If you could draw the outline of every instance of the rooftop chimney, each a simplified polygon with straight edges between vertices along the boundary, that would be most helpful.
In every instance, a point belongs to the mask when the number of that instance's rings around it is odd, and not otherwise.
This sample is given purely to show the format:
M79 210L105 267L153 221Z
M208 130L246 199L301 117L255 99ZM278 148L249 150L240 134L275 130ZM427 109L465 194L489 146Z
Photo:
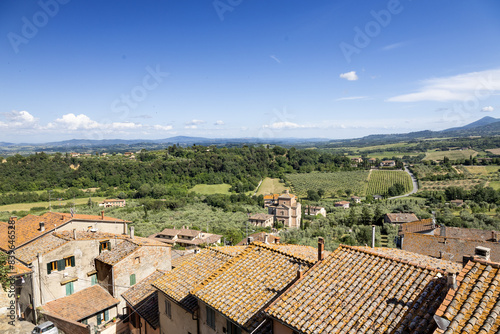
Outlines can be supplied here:
M491 238L493 242L497 242L498 241L497 237L497 233L494 231L492 231L491 234Z
M448 272L447 281L447 285L449 289L451 289L456 290L458 286L457 287L456 277L456 273L452 272Z
M267 244L268 244L268 236L267 232L264 236L264 243Z
M135 229L134 226L130 226L130 238L133 239L134 237L134 233Z
M301 267L299 264L299 268L297 272L297 280L302 278L303 277L303 273L301 269Z
M247 243L248 245L253 242L253 237L248 237L247 239Z
M101 220L104 220L104 211L101 211Z
M440 236L445 237L446 235L446 227L443 225L441 225L440 228Z
M280 244L280 238L281 237L277 236L275 238L275 244Z
M322 261L324 258L324 238L320 237L318 239L318 261Z
M39 221L39 229L41 232L45 231L45 222L41 221L40 223Z
M477 246L475 249L475 257L483 260L490 261L490 257L491 249L489 248L484 247L480 246Z
M77 238L77 236L76 229L73 229L73 237L75 241Z
M370 247L375 248L375 242L376 226L374 225L372 225L372 246Z

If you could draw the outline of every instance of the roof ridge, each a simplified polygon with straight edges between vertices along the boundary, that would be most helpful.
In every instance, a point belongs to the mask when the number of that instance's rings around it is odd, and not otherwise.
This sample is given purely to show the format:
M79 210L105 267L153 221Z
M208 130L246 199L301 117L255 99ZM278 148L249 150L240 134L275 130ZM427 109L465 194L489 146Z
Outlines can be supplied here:
M360 246L352 246L340 244L339 248L343 247L344 248L357 251L376 256L390 260L405 264L411 265L422 269L431 271L443 274L447 274L446 270L442 269L433 268L429 266L423 265L417 262L403 259L400 259L389 255L383 254L378 253L378 252L367 249L361 248L356 248ZM424 256L426 255L421 255Z
M317 262L314 261L309 259L298 257L290 253L275 247L270 244L266 244L260 241L255 241L250 244L254 244L256 245L270 250L290 257L298 260L307 262L313 265ZM307 246L305 245L296 245L298 246ZM285 244L277 244L280 245L287 245ZM296 244L289 244L291 245L295 245Z
M216 249L218 247L206 247L210 250L212 250L219 254L226 255L226 256L230 256L231 258L234 257L233 255L226 253Z

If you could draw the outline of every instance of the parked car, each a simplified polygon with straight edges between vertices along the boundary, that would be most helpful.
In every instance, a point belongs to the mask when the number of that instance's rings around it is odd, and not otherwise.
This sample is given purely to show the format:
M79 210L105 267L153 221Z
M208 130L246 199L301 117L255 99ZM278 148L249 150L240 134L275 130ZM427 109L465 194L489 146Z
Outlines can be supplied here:
M45 322L36 326L31 333L34 334L42 334L40 333L47 334L58 334L58 329L55 325L55 324L50 321L46 321L48 322Z

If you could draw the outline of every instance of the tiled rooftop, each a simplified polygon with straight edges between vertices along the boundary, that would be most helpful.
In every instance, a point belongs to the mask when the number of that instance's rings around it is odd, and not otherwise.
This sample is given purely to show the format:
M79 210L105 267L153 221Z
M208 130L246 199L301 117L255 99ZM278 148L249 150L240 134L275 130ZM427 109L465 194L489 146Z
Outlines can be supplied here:
M274 247L261 243L252 243L238 256L227 262L223 267L216 271L205 281L199 285L192 293L201 300L250 333L266 319L261 310L297 278L297 273L300 267L304 272L312 266L313 262L290 255Z
M138 249L140 246L137 245L129 240L126 240L112 248L108 251L104 251L95 259L110 265L114 265Z
M446 280L439 271L406 261L380 255L359 248L340 245L330 256L319 262L297 282L266 309L267 314L297 331L303 333L431 333L437 327L432 317L447 293Z
M267 234L268 236L267 240L269 244L270 243L275 243L275 241L276 237L274 235L263 232L258 232L248 236L253 238L253 241L257 241L264 242L265 240L265 235ZM245 237L241 242L236 245L238 246L247 245L247 240Z
M198 254L191 256L180 266L166 273L154 282L153 286L159 289L186 309L192 312L197 307L197 302L195 298L188 293L204 280L208 278L214 271L219 269L228 261L232 258L232 256L219 251L214 248L206 248L201 250Z
M80 321L100 311L110 308L119 303L119 300L113 297L104 289L99 285L95 285L75 293L69 296L57 299L42 306L43 311L69 320Z
M411 213L388 213L386 215L390 222L404 222L404 223L416 221L418 220L418 218L415 214Z
M78 240L96 240L119 239L126 239L130 237L128 235L108 233L102 232L80 231L76 231L76 239L73 231L66 230L62 231L53 232L53 235L58 237L69 241Z
M476 333L498 333L500 329L500 264L477 260L469 261L457 277L458 290L450 289L443 303L436 313L436 316L445 318L451 322L446 329L438 329L433 333L467 333L471 334Z
M218 251L232 256L236 256L238 255L245 250L247 246L237 245L238 246L226 246L214 247L214 249Z
M368 253L377 254L382 256L386 256L402 261L407 261L413 264L423 267L429 267L437 270L451 272L458 272L462 269L462 265L458 263L415 253L394 248L377 247L375 248L356 246L353 248L357 248Z
M48 233L55 228L65 224L72 220L80 220L103 221L102 216L84 215L76 214L71 217L71 214L49 212L40 216L28 215L18 220L15 225L16 229L16 247L19 247L28 242L44 234ZM8 250L8 241L5 237L0 240L0 249ZM0 224L0 235L7 235L7 224ZM124 222L124 220L108 217L104 217L104 221ZM45 231L40 231L40 222L45 222Z
M133 308L144 319L154 328L158 328L159 326L158 302L157 291L152 285L153 282L162 276L164 272L156 270L155 272L136 284L121 295Z
M428 219L425 219L417 221L409 222L399 225L399 234L411 233L415 233L430 232L436 229L436 227L434 223L432 218Z
M269 244L268 246L274 248L291 255L302 259L311 261L316 262L318 258L318 249L314 247L302 245L290 244ZM328 251L323 251L325 257L331 253Z
M15 253L16 258L26 263L30 263L37 258L37 254L39 253L43 255L59 247L68 242L68 241L63 239L56 236L51 233L44 236L16 250Z

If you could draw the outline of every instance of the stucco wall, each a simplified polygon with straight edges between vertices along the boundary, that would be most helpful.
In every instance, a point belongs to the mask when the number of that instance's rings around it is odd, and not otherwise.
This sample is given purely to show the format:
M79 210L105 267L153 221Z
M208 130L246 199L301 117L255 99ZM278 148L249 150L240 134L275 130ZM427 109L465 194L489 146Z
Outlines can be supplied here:
M91 278L86 274L95 269L94 264L94 258L99 255L99 240L78 240L76 241L70 241L55 249L41 256L40 269L38 260L33 261L35 276L35 305L38 306L59 298L66 296L66 285L61 285L61 281L71 278L77 277L79 279L73 282L74 292L77 292L91 286ZM75 267L67 267L61 271L54 271L49 274L47 272L47 263L63 259L68 256L75 256ZM111 248L124 241L119 239L111 239ZM40 301L40 285L38 273L41 273L41 294L42 298Z
M124 300L120 295L130 288L130 275L135 274L136 282L137 283L151 274L157 269L166 271L171 269L171 247L167 246L144 246L141 247L113 266L113 280L115 287L115 292L114 297L120 299L119 313L123 315L123 309L126 305ZM139 258L139 263L137 263L136 258Z
M171 308L171 312L172 318L169 318L166 314L165 306L165 302L168 298L163 292L159 292L158 295L160 327L162 330L162 334L168 334L187 333L189 332L193 334L197 333L197 320L193 320L193 315L172 300L170 300Z
M215 330L208 326L206 321L207 319L206 304L200 301L199 300L200 324L200 334L215 334L213 333L222 334L227 333L227 318L220 313L215 310ZM242 334L248 334L246 331L242 330Z
M45 314L44 317L49 321L53 322L56 326L59 329L66 333L77 334L91 334L90 329L91 328L86 325L76 322L58 317L54 315Z

